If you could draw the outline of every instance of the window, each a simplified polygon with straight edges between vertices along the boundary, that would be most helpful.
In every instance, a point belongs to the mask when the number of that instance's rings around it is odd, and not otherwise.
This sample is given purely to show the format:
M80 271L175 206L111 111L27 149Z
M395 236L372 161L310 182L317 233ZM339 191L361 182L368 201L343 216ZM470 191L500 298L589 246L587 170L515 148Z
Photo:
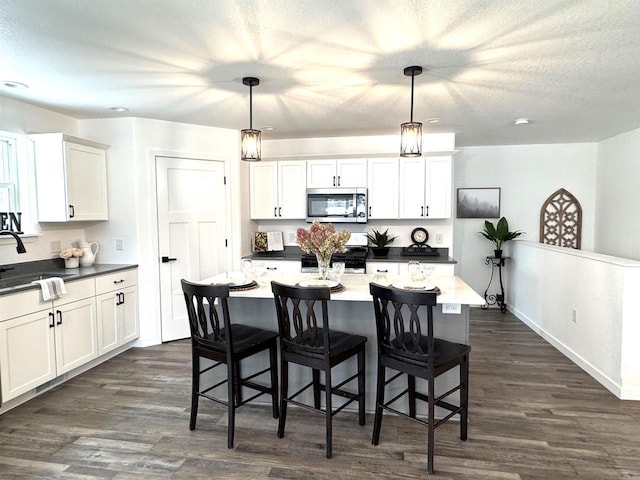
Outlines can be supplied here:
M19 212L18 191L17 164L16 145L15 138L10 137L0 131L0 212Z

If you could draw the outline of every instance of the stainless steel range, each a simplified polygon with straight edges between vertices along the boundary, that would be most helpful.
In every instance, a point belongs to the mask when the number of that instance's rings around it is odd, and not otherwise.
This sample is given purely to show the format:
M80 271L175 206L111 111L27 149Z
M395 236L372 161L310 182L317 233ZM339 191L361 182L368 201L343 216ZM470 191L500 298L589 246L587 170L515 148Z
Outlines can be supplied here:
M339 253L333 253L331 261L331 265L335 262L345 262L345 273L353 274L354 273L366 273L366 259L368 251L367 246L367 239L365 233L352 233L350 239L347 244L345 252ZM315 254L309 254L303 253L301 260L301 273L318 273L318 268L317 259Z

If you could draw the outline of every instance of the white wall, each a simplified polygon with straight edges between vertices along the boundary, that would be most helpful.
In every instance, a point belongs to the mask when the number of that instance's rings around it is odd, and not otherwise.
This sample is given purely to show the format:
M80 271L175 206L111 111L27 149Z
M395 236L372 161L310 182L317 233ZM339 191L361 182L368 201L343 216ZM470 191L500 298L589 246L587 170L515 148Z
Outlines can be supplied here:
M640 175L640 129L639 129L602 141L598 146L597 184L596 194L597 216L595 228L595 250L602 253L632 259L640 260L640 218L638 214L640 210L640 195L638 191Z
M536 242L539 240L539 224L540 210L545 200L559 188L564 188L574 194L583 207L582 250L592 251L594 247L595 197L597 144L558 144L550 145L495 146L461 148L459 153L454 156L454 188L501 187L501 215L507 218L511 230L520 230L527 232L519 238ZM485 256L493 254L493 245L478 233L483 229L484 219L455 219L453 233L455 258L459 261L455 272L477 292L484 292L489 278L489 268L484 262ZM511 246L507 243L503 249L508 256ZM507 287L507 303L511 297ZM489 219L494 222L498 219Z
M242 250L249 252L249 235L242 235L242 231L249 231L248 216L248 164L240 162L239 131L147 119L82 120L80 127L82 135L112 145L109 151L109 181L110 195L115 197L109 207L110 220L87 228L87 239L104 244L104 251L100 252L99 261L105 263L131 262L139 265L138 273L140 302L141 336L139 346L160 343L160 267L158 245L156 198L155 155L163 155L224 161L229 187L227 219L231 220L227 231L230 239L227 257L230 268L238 268ZM115 251L115 240L118 236L125 239L125 252Z
M512 284L514 288L510 308L514 314L620 398L640 400L640 351L637 347L637 340L640 333L640 297L636 294L640 288L640 262L610 256L540 244L536 242L516 241L513 246Z
M0 96L0 130L17 134L62 132L73 135L78 135L78 123L76 119L9 98ZM72 225L51 223L39 224L35 223L35 235L23 240L28 253L20 255L16 253L14 240L3 237L0 241L0 265L45 259L58 256L51 253L50 241L60 241L63 248L70 245L73 241L84 237L84 225ZM35 177L32 159L28 159L21 167L19 174L27 178L32 188L23 197L23 203L21 208L26 212L30 202L35 210ZM24 149L25 155L32 147L30 141L25 141L18 147ZM25 230L25 224L27 220L23 215L23 230Z

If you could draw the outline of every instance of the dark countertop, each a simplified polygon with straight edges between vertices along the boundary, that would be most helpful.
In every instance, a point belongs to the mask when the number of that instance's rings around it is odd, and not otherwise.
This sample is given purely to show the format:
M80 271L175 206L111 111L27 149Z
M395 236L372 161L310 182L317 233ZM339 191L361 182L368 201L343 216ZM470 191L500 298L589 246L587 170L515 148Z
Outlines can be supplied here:
M412 260L417 260L423 263L434 263L457 264L456 260L448 256L448 248L437 248L440 256L433 256L411 255L412 256L401 255L402 247L390 247L389 255L382 257L374 256L371 251L368 252L367 261L376 262L388 262L403 263ZM243 256L243 258L249 258L253 260L288 260L299 261L303 253L299 247L293 246L285 246L284 251L272 252L255 252L250 255Z
M5 295L27 290L41 288L36 284L25 284L11 287L1 288L2 280L9 280L15 277L26 277L43 273L49 276L62 276L65 282L83 279L137 267L139 265L133 264L95 264L91 266L68 269L64 269L64 260L56 258L51 259L20 263L0 266L0 269L7 269L4 271L0 272L0 295Z

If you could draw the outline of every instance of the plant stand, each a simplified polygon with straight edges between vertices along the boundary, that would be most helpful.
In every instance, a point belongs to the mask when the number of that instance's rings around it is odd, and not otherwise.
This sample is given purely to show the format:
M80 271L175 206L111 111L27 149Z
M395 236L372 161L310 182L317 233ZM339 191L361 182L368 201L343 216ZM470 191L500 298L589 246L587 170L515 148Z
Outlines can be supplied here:
M480 308L485 309L492 305L497 305L502 313L506 313L507 307L505 301L505 295L502 277L502 269L505 265L505 261L511 258L506 256L499 257L491 256L487 256L484 263L491 266L491 273L488 285L484 293L485 304ZM489 291L493 282L495 270L499 271L498 272L499 287L500 289L499 293L489 294Z

